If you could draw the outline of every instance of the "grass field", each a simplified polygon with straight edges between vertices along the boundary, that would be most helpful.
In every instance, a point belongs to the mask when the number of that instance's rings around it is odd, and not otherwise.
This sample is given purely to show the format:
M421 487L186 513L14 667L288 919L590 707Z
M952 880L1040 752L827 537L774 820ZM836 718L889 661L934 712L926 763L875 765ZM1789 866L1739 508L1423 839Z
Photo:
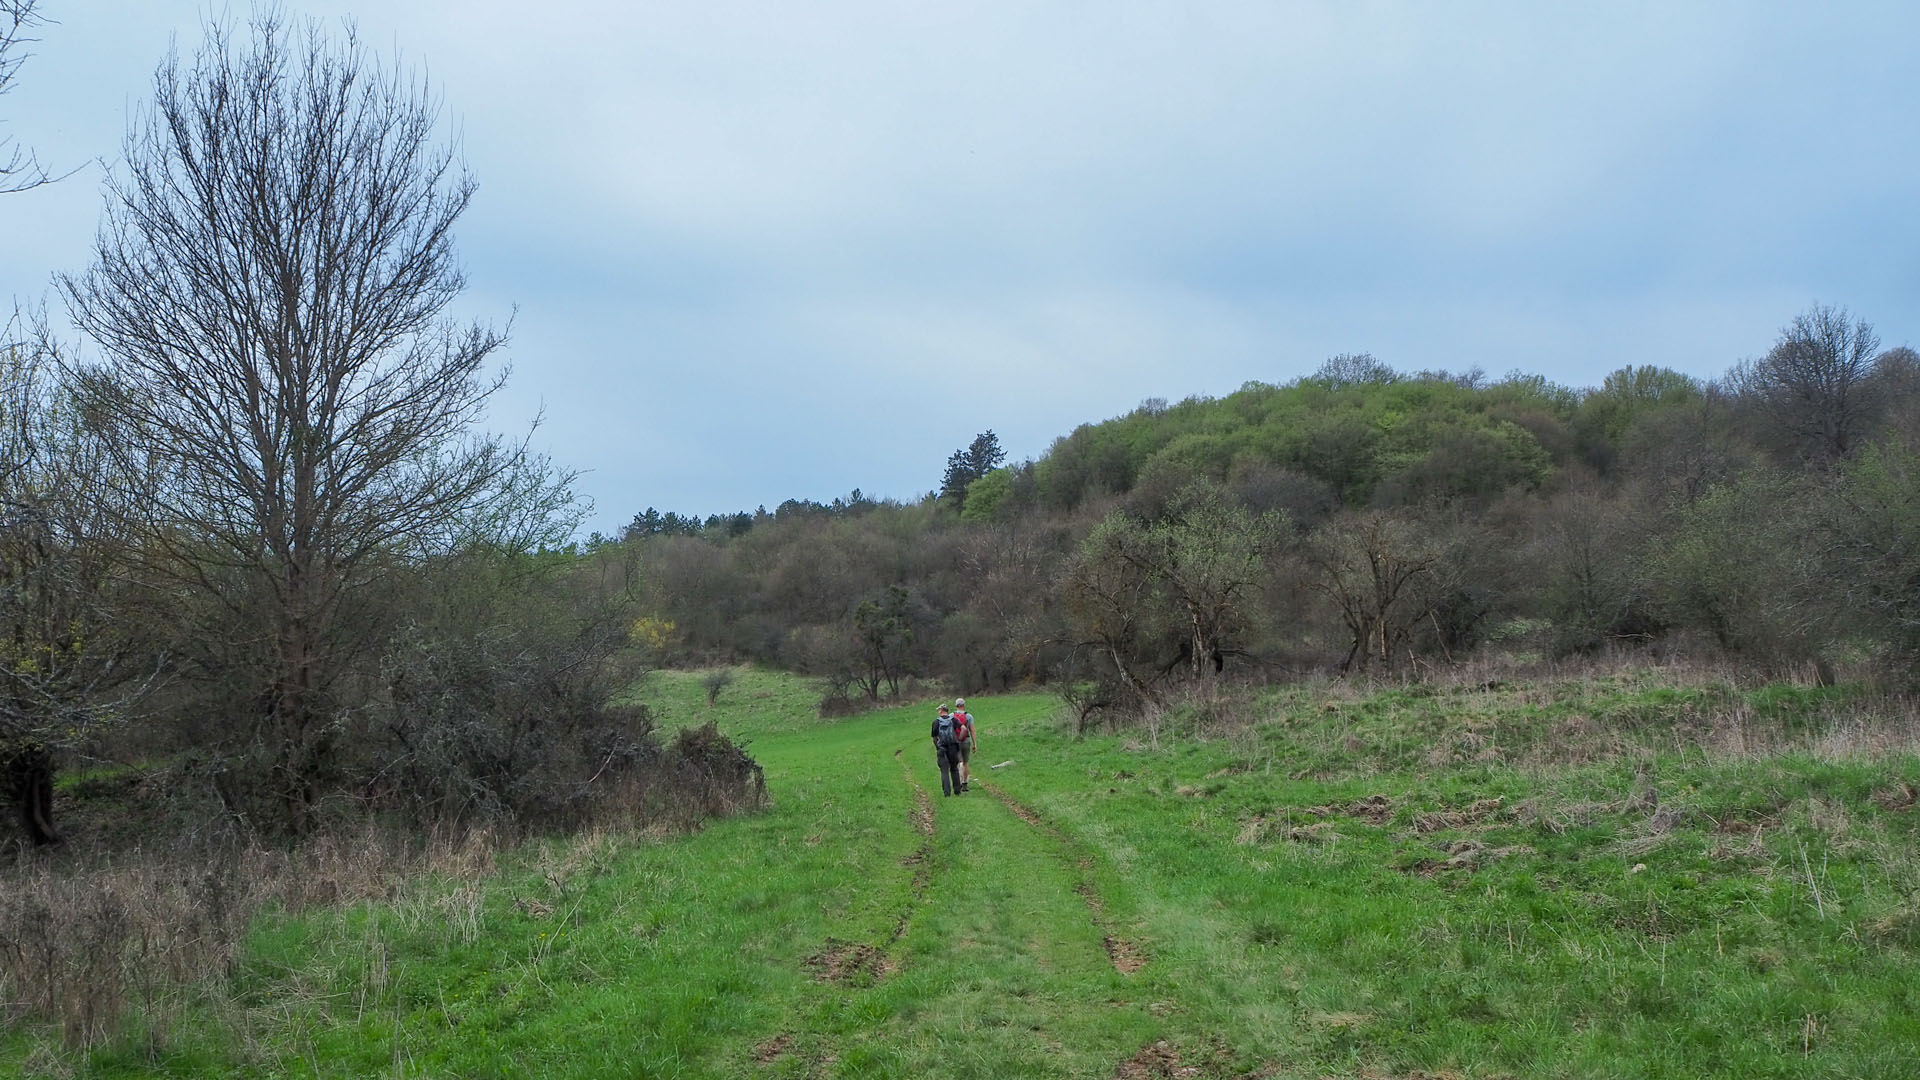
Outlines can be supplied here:
M1913 1077L1920 1053L1920 774L1910 718L1882 717L1844 691L1670 685L1645 675L1547 685L1361 690L1330 683L1175 709L1121 736L1072 737L1047 696L980 697L975 791L943 800L927 737L931 702L832 722L813 718L814 691L787 676L742 671L710 707L698 673L659 673L637 692L675 725L716 721L765 765L772 808L685 836L592 835L530 847L488 875L412 881L385 902L262 922L229 985L171 1012L171 1031L130 1035L81 1057L32 1032L0 1044L0 1071L82 1076L537 1077Z

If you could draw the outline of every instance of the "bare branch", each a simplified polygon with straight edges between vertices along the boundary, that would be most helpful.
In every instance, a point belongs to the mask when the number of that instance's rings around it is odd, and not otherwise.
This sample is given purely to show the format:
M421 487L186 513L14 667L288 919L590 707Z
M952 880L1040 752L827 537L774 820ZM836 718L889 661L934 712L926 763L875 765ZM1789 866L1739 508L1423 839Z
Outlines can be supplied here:
M293 816L302 814L303 780L325 752L325 702L352 660L376 652L394 602L388 582L422 556L476 536L535 544L554 537L553 517L571 502L566 483L519 445L474 432L486 401L506 377L487 368L506 339L502 330L452 321L447 310L465 285L451 236L476 186L440 133L440 108L423 79L376 61L348 27L336 42L318 22L297 23L269 7L244 28L215 22L191 63L170 56L155 75L152 106L129 131L87 273L59 280L73 320L100 345L105 361L79 372L89 408L112 433L118 473L152 480L141 491L138 545L149 575L217 599L224 618L250 628L227 641L256 673L264 733L281 742Z

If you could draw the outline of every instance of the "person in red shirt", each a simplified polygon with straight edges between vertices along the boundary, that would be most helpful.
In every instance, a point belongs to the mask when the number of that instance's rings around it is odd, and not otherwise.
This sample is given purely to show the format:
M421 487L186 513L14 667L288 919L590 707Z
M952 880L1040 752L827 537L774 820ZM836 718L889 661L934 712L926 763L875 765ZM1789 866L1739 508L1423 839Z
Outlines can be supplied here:
M956 698L953 714L962 728L959 763L960 786L962 791L967 790L970 782L970 756L977 742L977 734L972 716L966 709L965 698Z

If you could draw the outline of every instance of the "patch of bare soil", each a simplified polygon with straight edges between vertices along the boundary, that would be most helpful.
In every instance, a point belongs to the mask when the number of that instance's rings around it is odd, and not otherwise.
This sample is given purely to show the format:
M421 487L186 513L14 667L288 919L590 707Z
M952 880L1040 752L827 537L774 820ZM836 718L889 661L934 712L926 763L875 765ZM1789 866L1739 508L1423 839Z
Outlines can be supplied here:
M893 970L893 963L880 948L864 943L843 941L829 937L824 947L807 958L803 966L812 973L816 982L845 984L864 974L875 980L883 978Z
M1128 1060L1120 1064L1115 1073L1115 1080L1166 1080L1170 1078L1198 1077L1203 1075L1199 1066L1185 1066L1167 1041L1163 1040L1142 1048Z
M1414 822L1415 830L1423 834L1449 829L1469 827L1478 824L1501 811L1505 799L1498 797L1477 800L1464 809L1434 811L1416 815Z
M755 1047L754 1056L755 1063L763 1066L770 1065L789 1052L795 1040L791 1034L781 1033Z
M930 799L926 792L915 784L915 807L912 813L912 820L915 827L923 836L931 838L934 834L935 826L935 819Z
M1124 975L1131 975L1137 972L1147 964L1147 957L1142 949L1135 943L1106 934L1103 938L1103 945L1116 971Z

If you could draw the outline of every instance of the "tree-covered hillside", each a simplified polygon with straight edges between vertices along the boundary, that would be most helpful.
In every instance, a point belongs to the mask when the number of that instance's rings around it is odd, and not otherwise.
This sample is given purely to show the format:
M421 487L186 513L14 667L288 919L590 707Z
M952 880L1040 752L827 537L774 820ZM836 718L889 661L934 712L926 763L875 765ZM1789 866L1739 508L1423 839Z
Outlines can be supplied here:
M706 519L641 514L622 541L597 544L592 557L629 559L672 656L751 659L832 677L842 694L879 697L902 677L940 678L963 690L1052 680L1078 686L1088 707L1137 704L1182 678L1418 667L1457 662L1488 646L1547 657L1617 647L1704 648L1764 665L1829 673L1838 664L1897 678L1917 644L1912 578L1920 519L1912 504L1920 381L1913 351L1882 348L1870 325L1839 309L1817 306L1785 326L1773 350L1707 383L1661 367L1623 366L1593 388L1567 388L1530 374L1402 373L1367 355L1335 356L1313 375L1281 386L1254 382L1225 397L1158 401L1063 436L1042 456L955 482L981 443L955 451L941 495L910 504L853 497Z

